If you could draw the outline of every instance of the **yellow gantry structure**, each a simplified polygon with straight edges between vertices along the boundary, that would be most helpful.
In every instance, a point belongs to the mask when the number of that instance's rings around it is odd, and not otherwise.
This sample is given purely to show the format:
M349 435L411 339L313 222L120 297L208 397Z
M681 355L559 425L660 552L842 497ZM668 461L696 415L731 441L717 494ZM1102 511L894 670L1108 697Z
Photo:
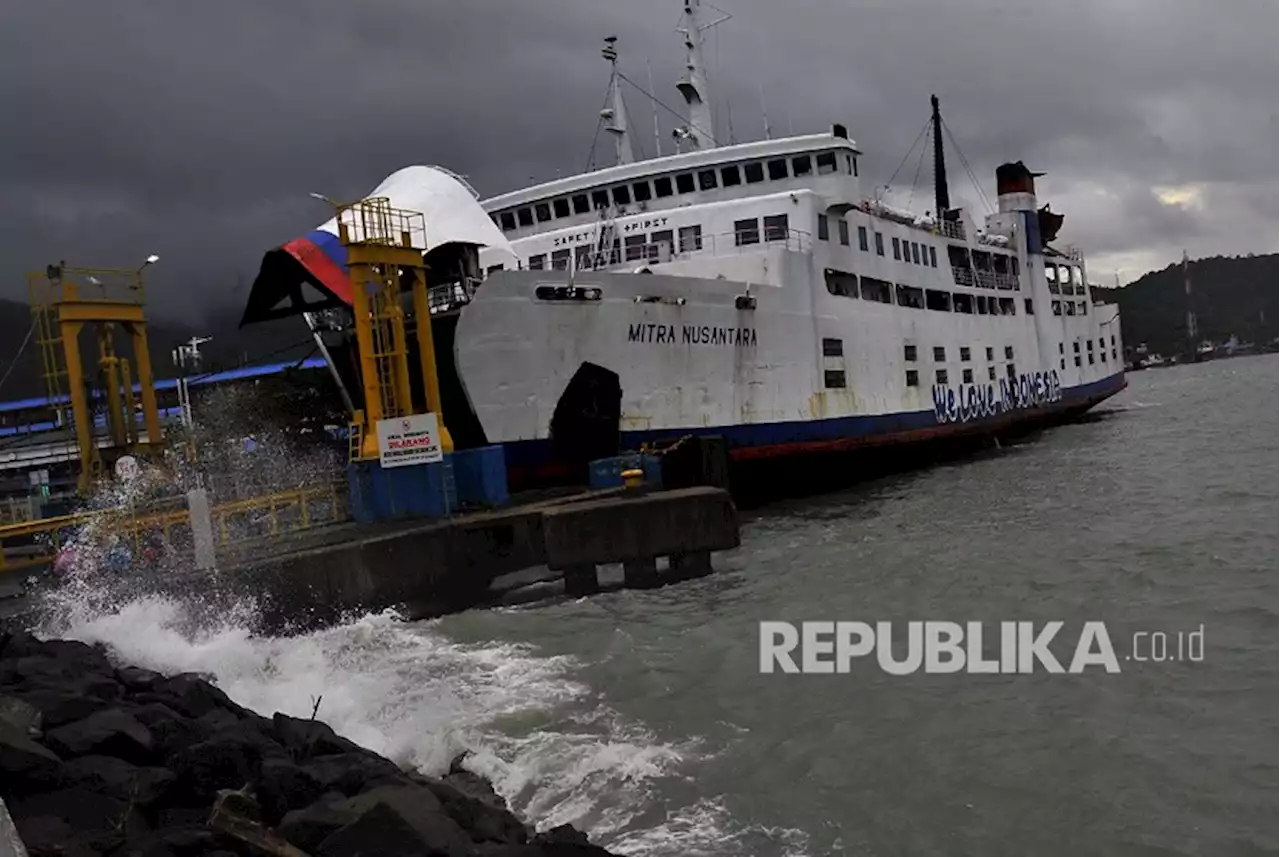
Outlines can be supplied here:
M143 270L72 268L62 263L48 266L44 272L27 275L37 343L41 351L47 393L51 406L61 414L68 397L81 467L78 488L86 491L104 468L126 453L153 453L163 445L146 332ZM101 449L94 435L94 422L89 400L91 381L86 375L79 335L87 325L96 329L98 347L97 382L106 395L108 443ZM139 386L146 440L139 437L131 367L128 359L117 355L115 334L118 327L129 337Z
M433 411L438 417L441 451L452 452L453 444L444 422L430 319L426 271L423 260L426 244L425 218L419 213L392 208L388 198L376 197L337 207L338 236L346 251L364 399L364 410L353 415L353 458L363 460L379 458L376 427L379 420ZM413 401L403 298L406 287L411 290L421 376L425 393L424 408L416 409Z

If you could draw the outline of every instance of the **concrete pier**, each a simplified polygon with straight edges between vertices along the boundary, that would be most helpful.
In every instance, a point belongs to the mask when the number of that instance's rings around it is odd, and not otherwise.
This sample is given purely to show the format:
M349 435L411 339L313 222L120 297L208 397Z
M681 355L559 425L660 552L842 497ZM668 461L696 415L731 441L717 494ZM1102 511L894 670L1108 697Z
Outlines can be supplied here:
M415 618L440 615L497 600L491 584L502 575L543 566L563 579L565 593L574 597L599 592L598 565L623 564L627 586L651 587L711 572L711 553L739 546L738 515L729 493L719 488L696 487L670 491L630 491L622 489L575 496L442 521L407 523L381 529L353 528L342 538L330 534L331 541L276 556L259 558L223 572L232 588L252 592L263 604L268 625L306 627L335 620L347 612L399 607ZM657 558L667 557L668 571L659 575Z

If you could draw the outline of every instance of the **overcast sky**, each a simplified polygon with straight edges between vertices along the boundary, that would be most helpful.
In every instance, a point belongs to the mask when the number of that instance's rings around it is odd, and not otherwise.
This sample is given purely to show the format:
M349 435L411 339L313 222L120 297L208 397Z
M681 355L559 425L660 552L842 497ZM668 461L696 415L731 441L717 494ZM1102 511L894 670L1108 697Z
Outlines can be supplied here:
M464 174L485 197L584 169L609 75L599 40L616 34L624 73L644 86L648 58L658 99L678 108L680 0L221 0L215 3L166 0L8 0L0 20L0 255L0 296L21 297L24 273L60 258L77 265L128 266L155 252L163 256L148 284L158 311L192 314L213 305L242 304L265 250L312 228L330 215L308 192L355 199L402 165L439 164ZM996 164L1016 158L1045 173L1039 197L1067 216L1061 239L1084 247L1094 281L1131 280L1180 257L1277 251L1277 2L1264 0L715 0L733 18L708 33L706 55L717 97L719 133L743 141L763 137L760 86L775 134L817 132L840 120L864 151L864 193L891 177L927 119L931 91L942 98L944 119L992 203ZM640 152L653 154L652 105L633 89L626 97ZM984 214L984 205L951 150L952 196ZM900 203L907 203L918 160L914 155L898 176ZM931 209L927 161L912 203ZM664 146L673 118L663 113Z

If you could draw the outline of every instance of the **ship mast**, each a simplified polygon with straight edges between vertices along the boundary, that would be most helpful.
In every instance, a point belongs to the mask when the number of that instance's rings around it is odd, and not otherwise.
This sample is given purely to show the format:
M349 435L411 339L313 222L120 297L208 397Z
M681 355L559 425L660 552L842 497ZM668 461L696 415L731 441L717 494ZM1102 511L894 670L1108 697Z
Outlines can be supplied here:
M934 166L936 217L941 221L950 209L950 204L943 141L943 130L941 121L939 100L936 95L931 95Z
M687 140L696 150L716 147L714 136L715 129L710 90L702 55L702 32L728 19L727 15L709 24L704 25L700 23L701 0L684 0L684 13L681 27L676 31L683 34L686 53L686 67L677 85L679 91L685 100L688 112L688 122L686 126L675 130L674 135L677 141Z
M609 107L603 110L601 117L605 123L604 130L614 136L616 159L618 165L631 163L635 161L627 126L627 116L621 88L621 80L617 67L616 35L604 39L606 44L602 51L602 56L611 64L611 76L609 86Z

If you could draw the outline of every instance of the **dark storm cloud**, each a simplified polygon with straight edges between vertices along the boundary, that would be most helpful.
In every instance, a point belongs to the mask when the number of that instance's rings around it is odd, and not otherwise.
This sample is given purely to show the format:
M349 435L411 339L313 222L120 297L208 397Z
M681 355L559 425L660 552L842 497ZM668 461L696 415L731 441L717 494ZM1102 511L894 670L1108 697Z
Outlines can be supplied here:
M650 57L656 93L671 108L680 104L673 85L681 63L676 0L638 2L366 0L183 3L137 0L13 0L0 30L0 101L9 120L0 141L0 251L8 296L24 271L63 257L81 264L127 265L153 251L164 256L152 279L159 308L190 311L226 300L237 277L252 278L263 251L328 217L307 192L355 198L397 167L436 162L465 175L486 196L585 167L608 72L598 53L600 37L618 34L624 72L643 86ZM718 137L744 140L762 136L761 87L775 135L816 131L843 120L866 153L867 192L890 177L927 118L929 93L939 93L947 122L989 200L997 163L1018 157L1047 172L1041 195L1068 216L1064 237L1092 251L1096 276L1121 267L1130 278L1181 253L1273 251L1276 243L1276 4L1260 0L1213 4L1185 0L1120 0L1062 3L916 0L770 3L763 0L718 0L735 18L708 34L706 53L718 94ZM652 155L652 106L632 89L627 98L637 147ZM954 195L984 211L954 150L950 162ZM896 177L897 197L905 201L918 163L916 152ZM663 110L663 135L674 124Z

